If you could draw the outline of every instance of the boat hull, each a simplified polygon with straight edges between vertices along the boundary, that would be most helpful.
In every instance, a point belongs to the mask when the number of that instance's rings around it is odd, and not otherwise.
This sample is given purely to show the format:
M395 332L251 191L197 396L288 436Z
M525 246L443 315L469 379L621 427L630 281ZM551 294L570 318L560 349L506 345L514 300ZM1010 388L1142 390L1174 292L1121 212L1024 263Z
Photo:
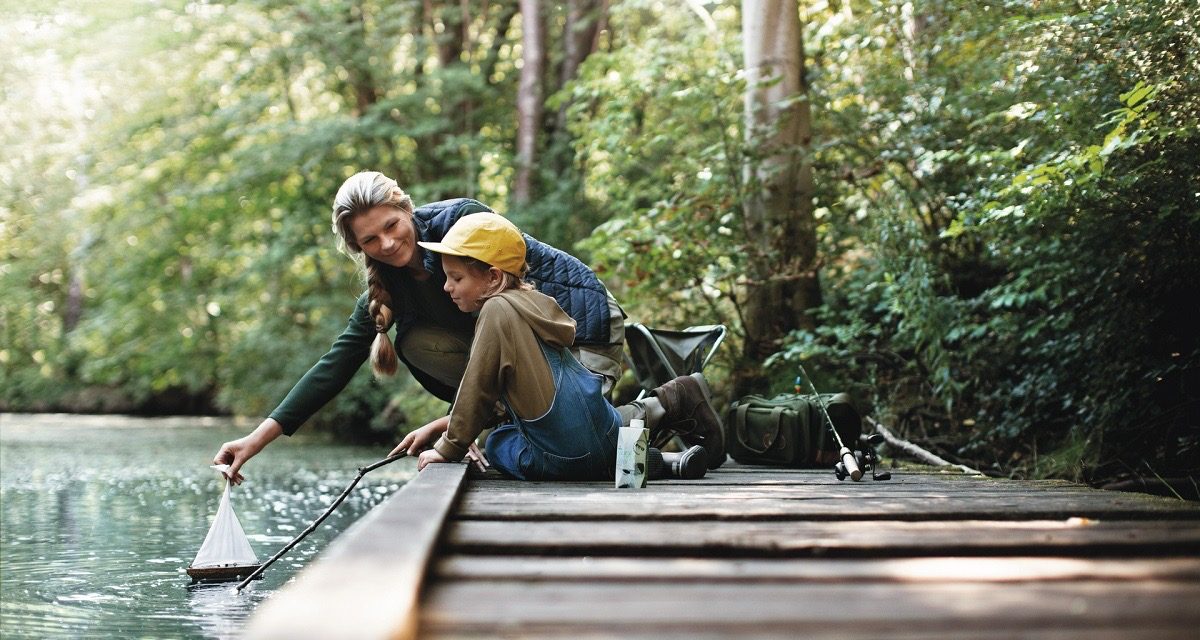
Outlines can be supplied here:
M207 567L187 567L186 572L192 579L192 583L214 583L240 581L249 576L262 565L256 564L254 565ZM260 574L256 579L262 579Z

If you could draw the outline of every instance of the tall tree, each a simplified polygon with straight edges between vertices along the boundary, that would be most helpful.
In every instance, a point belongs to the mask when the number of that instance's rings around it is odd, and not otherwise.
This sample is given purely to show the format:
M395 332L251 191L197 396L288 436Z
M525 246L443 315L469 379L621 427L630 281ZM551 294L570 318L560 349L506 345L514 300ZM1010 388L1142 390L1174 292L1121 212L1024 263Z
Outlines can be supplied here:
M513 205L523 205L531 201L534 167L537 157L537 134L540 129L544 106L542 98L542 79L545 67L545 46L540 4L539 0L520 0L520 9L522 17L522 61L517 100L517 112L518 126L516 144L515 175L512 196Z
M742 8L743 52L747 84L744 103L745 135L750 152L744 173L746 189L743 207L751 250L750 272L743 311L746 336L743 365L735 374L735 392L742 393L762 385L761 362L780 348L780 340L794 329L813 326L809 311L820 304L820 289L816 274L817 243L813 207L814 183L809 151L811 143L811 114L804 77L803 49L798 9L796 0L744 0Z
M563 56L560 66L558 89L563 88L577 77L580 65L596 50L598 34L606 14L603 0L568 0L563 31ZM570 105L570 100L563 100L559 107L553 130L555 136L566 136L567 111Z
M563 58L560 76L560 86L565 85L576 78L579 67L596 48L596 38L601 26L605 13L601 0L568 0L564 26Z

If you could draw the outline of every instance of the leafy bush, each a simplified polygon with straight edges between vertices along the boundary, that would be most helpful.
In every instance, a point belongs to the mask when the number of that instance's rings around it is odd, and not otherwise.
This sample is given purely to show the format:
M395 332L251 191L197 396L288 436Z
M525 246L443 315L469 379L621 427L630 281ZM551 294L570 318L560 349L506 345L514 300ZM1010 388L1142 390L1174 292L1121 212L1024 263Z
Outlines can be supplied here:
M821 156L826 184L845 212L834 230L855 240L828 265L822 328L798 335L777 359L815 358L843 380L867 380L886 416L946 453L1001 472L1046 474L1100 480L1128 472L1186 476L1200 469L1197 370L1200 354L1193 318L1200 317L1196 281L1200 225L1195 166L1200 79L1184 53L1198 42L1196 8L1168 1L1133 5L1087 3L1082 11L1055 3L943 13L936 10L919 21L926 37L890 40L883 21L862 20L825 39L823 56L883 67L855 98L855 87L820 82L839 132L845 118L878 124L854 141L830 145ZM886 64L872 59L907 47L927 52L910 86L886 75ZM845 45L869 36L880 48L857 54ZM997 55L980 42L1016 42Z

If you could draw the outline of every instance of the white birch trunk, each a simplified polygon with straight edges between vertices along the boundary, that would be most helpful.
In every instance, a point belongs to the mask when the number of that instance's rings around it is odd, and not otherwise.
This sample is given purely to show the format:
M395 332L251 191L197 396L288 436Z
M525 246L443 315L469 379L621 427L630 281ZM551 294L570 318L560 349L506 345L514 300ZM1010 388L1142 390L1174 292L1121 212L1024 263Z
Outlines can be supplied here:
M812 199L814 190L809 152L811 141L811 113L805 84L801 27L796 0L744 0L742 6L743 46L747 85L744 107L746 138L751 153L745 169L746 187L743 208L752 236L750 275L743 312L747 337L745 356L746 363L760 363L779 348L781 339L793 329L812 325L807 311L820 303L820 292L815 273L816 241ZM738 376L740 390L754 387L759 373L747 369Z
M522 66L517 97L518 127L516 145L516 170L511 201L515 206L529 203L532 193L533 171L537 158L537 135L543 115L543 104L541 92L545 61L545 47L539 0L520 0L520 10L522 17Z

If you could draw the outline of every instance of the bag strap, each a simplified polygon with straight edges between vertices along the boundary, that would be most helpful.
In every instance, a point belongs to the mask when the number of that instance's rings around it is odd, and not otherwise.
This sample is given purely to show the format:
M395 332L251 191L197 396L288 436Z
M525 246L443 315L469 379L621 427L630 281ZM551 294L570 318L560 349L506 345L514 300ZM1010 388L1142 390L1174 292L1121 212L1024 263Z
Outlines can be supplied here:
M757 445L759 443L752 443L745 431L747 423L746 419L750 406L747 402L738 406L736 411L735 426L739 442L751 453L761 455L774 444L778 437L784 411L784 407L778 406L771 409L771 422L774 427L770 434L770 439L765 438L760 449Z

